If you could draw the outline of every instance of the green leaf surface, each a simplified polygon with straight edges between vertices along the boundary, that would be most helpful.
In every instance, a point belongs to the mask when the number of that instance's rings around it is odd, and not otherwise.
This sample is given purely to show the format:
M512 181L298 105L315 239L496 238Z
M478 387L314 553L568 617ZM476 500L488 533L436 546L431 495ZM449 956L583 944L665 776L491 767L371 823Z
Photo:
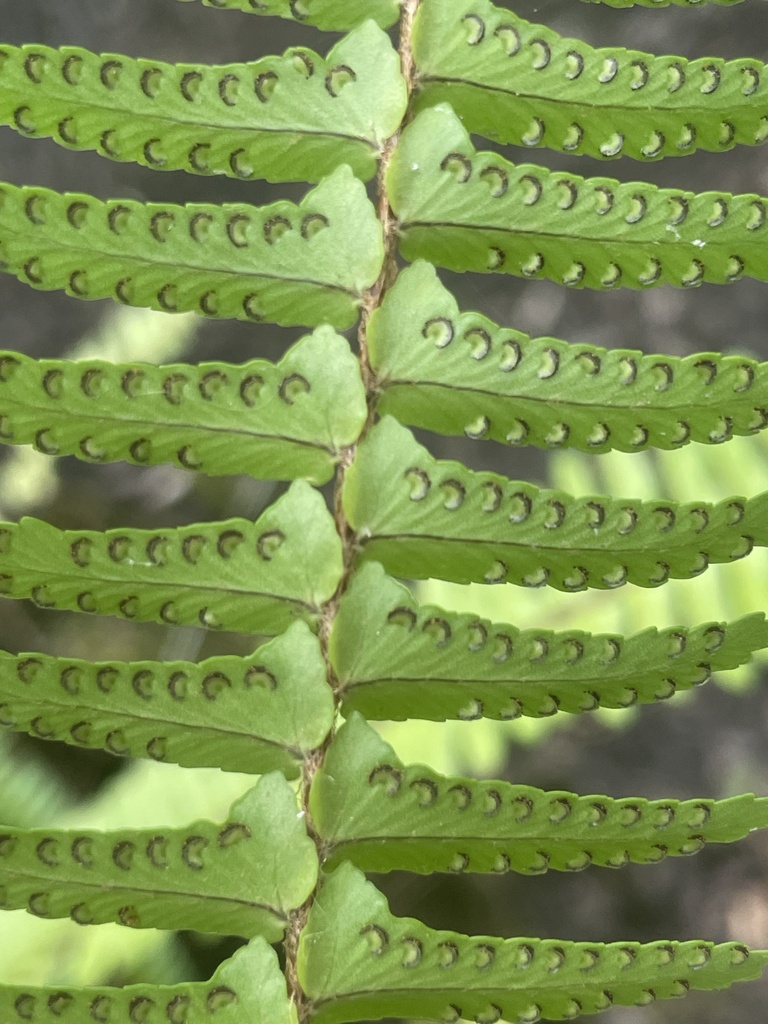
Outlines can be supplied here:
M592 864L618 868L629 862L655 863L668 857L694 854L711 842L725 843L742 839L755 829L768 827L768 799L743 794L728 800L651 801L635 797L620 799L543 790L507 783L441 775L422 765L403 765L393 750L357 712L338 731L312 787L310 809L329 867L347 859L365 871L407 870L424 874L435 872L474 872L542 874L548 870L580 871Z
M533 24L484 0L432 0L421 4L414 29L414 51L421 91L417 106L421 108L443 102L450 104L470 132L517 145L543 147L600 158L627 156L640 160L686 155L699 149L720 152L739 144L757 145L768 140L768 82L764 62L745 58L728 62L715 58L691 60L675 56L661 56L620 48L595 49L580 39L564 38L544 25Z
M213 1016L217 1024L297 1024L296 1007L289 1001L276 953L262 937L255 937L220 966L209 981L166 986L154 985L133 985L121 988L103 986L80 988L0 985L0 1013L5 1021L59 1019L78 1021L142 1022L152 1024L162 1019L175 1024L209 1024Z
M494 153L476 153L466 129L448 106L440 105L419 114L405 131L390 166L386 184L391 205L399 219L400 251L408 261L423 258L454 271L501 272L529 278L546 278L567 286L609 289L621 285L640 289L667 283L690 288L704 282L728 284L744 276L768 280L768 201L759 196L709 192L700 194L635 182L622 183L610 178L587 178L526 164L513 164Z
M274 15L331 31L346 31L368 19L372 19L383 28L389 27L398 19L400 12L400 0L200 0L206 6L222 10L235 10L260 15Z
M77 610L118 616L128 619L271 635L282 632L296 617L315 625L323 602L332 597L342 573L341 543L322 496L303 481L298 481L255 521L237 519L161 530L61 531L40 520L25 518L18 523L0 523L0 594L12 598L31 598L39 607Z
M90 463L123 460L143 465L167 463L209 474L244 474L263 479L289 479L302 476L320 484L329 480L344 448L357 440L368 413L358 365L346 341L326 325L294 345L277 365L261 359L240 365L213 363L155 366L144 363L115 364L101 361L34 360L15 352L0 352L0 442L32 445L47 455L74 455Z
M273 181L317 181L345 162L364 180L375 175L382 144L397 130L406 106L405 84L400 73L398 57L385 33L370 21L339 42L325 59L309 49L294 48L281 57L267 57L252 63L217 66L164 63L67 47L58 50L42 46L0 47L0 122L29 137L50 137L68 149L93 150L113 160L137 162L154 170L183 170L203 175L222 174L244 180L263 178Z
M296 622L285 633L246 658L231 656L214 657L196 665L188 662L92 662L33 654L12 655L0 651L0 725L47 740L59 740L82 748L102 749L121 756L142 757L194 767L217 767L231 771L260 774L276 769L292 779L298 775L303 757L323 743L333 723L334 706L319 642L304 623Z
M377 279L383 257L381 230L362 183L344 165L305 196L300 204L281 202L258 208L246 204L208 205L143 204L132 200L103 201L77 193L59 194L46 189L0 184L0 268L39 290L63 289L80 299L113 298L128 305L143 306L167 312L195 311L205 316L314 326L326 322L343 329L354 324L364 292Z
M743 357L704 353L687 356L648 355L636 350L601 348L544 337L534 339L512 328L501 328L479 313L463 313L429 264L420 261L403 271L372 318L367 334L371 363L376 372L379 412L389 413L402 422L444 434L488 438L515 446L530 445L546 448L572 447L595 454L613 449L634 452L653 447L671 450L692 442L719 444L737 435L754 433L768 426L768 365Z
M0 893L4 909L24 909L41 918L70 917L81 925L112 922L136 928L193 929L209 933L264 936L270 943L282 938L289 912L302 904L317 882L317 858L314 844L308 836L291 787L279 771L262 777L254 789L233 804L226 823L196 822L183 829L113 831L2 829L0 836Z
M690 578L703 573L710 563L733 561L748 555L755 546L768 546L768 492L750 499L732 497L717 504L635 501L606 496L578 498L486 472L474 472L457 462L437 460L405 428L387 416L364 439L344 484L344 507L363 559L380 561L391 575L413 578L435 577L455 582L514 583L528 587L551 586L571 593L589 588L612 589L629 582L646 587L660 586L670 578Z
M511 720L521 716L548 717L560 711L576 714L602 707L621 708L664 700L707 681L711 673L735 668L749 661L754 652L768 647L768 623L760 612L731 623L708 623L691 628L647 629L633 636L541 629L520 630L509 624L494 623L471 614L457 614L432 605L419 605L408 589L385 575L380 565L367 562L353 578L340 604L328 647L345 715L357 710L370 720Z
M684 996L688 991L726 988L738 981L757 978L768 961L767 951L752 951L734 942L718 945L703 941L604 944L516 938L474 937L430 929L417 920L393 917L384 896L352 865L344 864L328 878L311 910L299 951L299 980L313 1004L313 1022L327 1024L388 1016L423 1018L453 1023L464 1017L488 1024L503 1020L532 1024L541 1019L568 1020L615 1005L644 1006L656 1000Z

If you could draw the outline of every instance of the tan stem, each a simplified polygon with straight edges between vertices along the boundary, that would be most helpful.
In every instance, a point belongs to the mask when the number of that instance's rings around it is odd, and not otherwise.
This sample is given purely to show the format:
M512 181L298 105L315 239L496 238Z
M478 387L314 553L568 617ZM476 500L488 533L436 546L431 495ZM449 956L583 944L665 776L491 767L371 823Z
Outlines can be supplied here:
M319 632L319 637L325 660L328 681L334 691L338 705L338 685L329 656L329 640L341 598L352 575L356 551L354 532L346 519L341 498L347 472L354 460L358 445L373 424L376 393L375 376L369 362L367 339L369 322L397 275L397 243L396 220L391 210L386 192L386 175L400 136L400 129L383 147L377 181L377 212L382 228L385 257L379 278L364 298L357 335L360 370L368 402L369 416L357 442L346 450L338 467L334 483L333 503L335 521L343 546L344 573L336 593L324 607ZM297 967L299 942L317 893L317 888L301 908L292 914L285 940L285 972L289 996L296 1006L300 1024L305 1024L312 1016L312 1005L300 985ZM414 80L413 58L411 41L414 19L420 0L403 0L400 24L398 52L408 91L409 109ZM322 767L327 749L336 731L335 724L323 747L311 753L304 762L300 787L300 799L309 833L316 843L321 855L320 844L309 810L309 794L316 774Z

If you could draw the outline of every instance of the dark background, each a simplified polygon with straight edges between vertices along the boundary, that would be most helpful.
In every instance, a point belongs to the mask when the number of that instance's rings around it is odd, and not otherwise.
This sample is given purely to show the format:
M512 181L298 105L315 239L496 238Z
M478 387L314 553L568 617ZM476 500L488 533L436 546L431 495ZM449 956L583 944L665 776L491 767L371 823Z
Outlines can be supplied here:
M580 875L498 879L394 876L382 881L397 913L421 917L431 925L478 933L556 936L567 939L741 938L757 946L768 946L768 844L758 835L735 847L710 848L696 858L611 872L594 869ZM662 797L722 796L735 774L758 793L768 793L768 698L762 686L747 695L732 695L710 684L681 706L644 707L628 732L615 733L588 716L536 747L510 747L507 777L543 787ZM727 288L598 294L565 290L549 283L445 274L463 308L480 309L501 323L574 341L681 354L705 350L746 351L767 359L765 326L768 297L765 285L744 281ZM288 22L161 0L0 0L0 38L7 43L79 44L94 50L173 61L221 63L253 59L300 43L325 52L334 38ZM65 458L56 500L23 509L63 527L159 526L232 515L253 515L276 495L273 486L249 482L199 480L175 470L142 470L126 466L91 467ZM752 2L732 8L617 11L571 0L519 1L517 13L596 44L687 55L766 58L768 8ZM162 201L267 201L301 196L303 186L273 186L150 171L60 149L48 141L21 139L8 129L0 129L0 178L12 182L91 192L102 198L123 197ZM0 606L0 647L95 657L157 657L167 633L159 627L100 622L4 602ZM527 151L522 159L630 180L638 178L687 189L768 192L766 149L756 148L642 165L623 159L606 164ZM7 276L0 279L0 346L39 356L61 354L104 315L108 303L81 303L60 294L39 294ZM615 1009L601 1017L608 1024L712 1024L729 1021L764 1024L768 982L643 1010ZM205 321L189 358L243 360L257 356L277 357L301 331ZM17 748L46 758L73 795L93 794L121 762L19 738ZM547 467L541 454L428 438L435 453L460 458L471 466L544 479ZM249 649L243 638L221 637L202 640L198 654ZM193 936L187 940L204 975L224 947L198 946Z

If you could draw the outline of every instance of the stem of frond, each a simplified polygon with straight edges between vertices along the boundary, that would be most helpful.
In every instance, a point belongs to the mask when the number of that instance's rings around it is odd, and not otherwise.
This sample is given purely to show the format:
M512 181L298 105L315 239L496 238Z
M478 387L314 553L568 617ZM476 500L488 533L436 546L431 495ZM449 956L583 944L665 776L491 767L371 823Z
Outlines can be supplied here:
M336 593L324 607L319 630L319 637L326 665L327 678L339 703L339 688L329 656L329 641L341 598L349 583L355 556L355 537L344 513L342 495L346 475L355 458L357 447L373 424L376 381L369 361L367 339L369 321L397 276L397 223L388 201L386 189L386 178L391 160L400 138L399 131L385 143L382 150L377 182L377 211L382 230L384 246L384 260L379 278L364 297L357 335L359 365L368 400L369 416L357 442L346 450L338 466L334 484L333 501L335 522L342 541L345 571ZM285 972L289 995L296 1007L300 1024L305 1024L311 1015L312 1007L300 984L297 966L300 938L316 895L316 889L303 906L292 914L285 938ZM408 110L403 124L407 123L414 84L412 41L413 22L421 0L403 0L398 49L409 98ZM309 810L309 794L316 774L322 767L327 749L335 732L335 726L322 748L311 753L304 762L300 786L300 799L309 833L321 850Z

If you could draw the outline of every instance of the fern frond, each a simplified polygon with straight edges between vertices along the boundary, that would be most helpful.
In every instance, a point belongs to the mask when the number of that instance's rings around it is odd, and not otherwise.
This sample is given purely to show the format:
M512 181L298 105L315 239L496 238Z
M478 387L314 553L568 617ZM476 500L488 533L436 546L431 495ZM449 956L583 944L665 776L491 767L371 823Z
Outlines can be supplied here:
M627 943L577 943L548 939L472 937L428 928L419 921L391 915L384 896L348 862L328 877L311 910L299 949L299 980L311 1001L315 1024L331 1024L387 1016L411 1015L455 1024L463 1017L490 1024L506 1019L532 1024L541 1019L568 1020L617 1005L646 1005L660 999L684 996L690 990L712 990L757 977L768 962L768 951L751 951L738 943L683 942Z
M614 451L595 459L574 450L552 452L546 475L554 489L580 496L627 491L648 502L662 497L665 502L683 503L694 493L706 502L716 502L748 481L757 493L768 490L768 433L764 431L754 437L737 437L728 445L709 446L689 445L679 451L645 452L635 455ZM750 560L721 571L714 568L709 580L719 577L716 585L700 588L671 583L649 597L654 605L644 610L633 603L639 594L626 594L629 604L627 617L622 616L623 600L596 605L597 595L593 594L574 601L566 599L565 603L573 609L581 603L589 607L589 615L610 623L613 630L626 631L634 620L648 625L658 622L675 624L674 600L665 611L665 602L675 593L687 611L681 618L690 624L703 615L710 606L720 618L735 618L760 608L764 600L763 580L765 559L762 552L755 552ZM520 610L522 620L527 627L544 618L573 623L578 619L563 608L563 598L542 593L529 595L526 604ZM463 596L490 602L496 611L483 613L503 618L504 592L475 586L466 590L445 585L454 596L447 605L467 612L474 606L463 601ZM734 578L735 592L727 597L720 593L725 583L724 575ZM753 586L749 585L749 574L754 574ZM617 609L615 615L608 612L609 607ZM431 597L434 602L441 603L441 598ZM509 590L509 598L517 592Z
M41 607L110 614L133 620L273 635L284 630L296 618L315 624L322 604L334 593L342 572L341 542L321 495L303 481L298 481L255 522L237 519L164 530L61 531L40 520L26 518L17 523L0 524L0 594L17 599L28 598Z
M529 278L546 278L567 286L606 289L621 286L643 288L664 284L692 287L704 282L726 284L745 276L767 281L768 200L758 196L711 192L699 194L640 183L622 183L610 178L585 178L532 165L510 163L494 153L477 153L462 123L449 107L443 105L421 112L406 130L388 171L388 199L399 218L400 251L407 260L423 258L454 271L501 272Z
M488 438L516 446L532 444L544 448L572 447L595 454L613 449L635 452L651 447L673 450L693 441L708 444L723 443L735 435L756 433L768 426L768 364L718 353L701 353L683 358L624 349L606 349L544 337L534 339L512 328L502 328L478 313L461 313L455 299L441 284L432 265L420 261L402 272L371 320L368 336L370 356L377 378L379 412L393 414L399 421L445 434Z
M542 24L533 24L484 0L433 0L421 4L414 30L414 52L420 88L418 108L448 102L470 132L517 145L547 148L602 158L629 156L640 161L686 155L700 149L719 152L738 144L757 145L768 140L768 67L758 60L687 59L675 56L658 56L634 50L595 48L581 40L565 38Z
M391 575L415 578L436 577L455 582L515 583L529 587L549 585L572 593L590 588L613 589L628 582L647 587L660 586L671 578L689 578L701 574L710 563L735 561L768 544L768 492L750 499L736 497L714 504L641 502L609 497L577 498L492 474L470 471L460 463L436 460L406 429L387 416L367 435L347 476L343 502L363 559L380 561Z
M400 0L193 0L213 8L223 10L235 10L258 15L272 15L315 26L321 29L332 31L345 31L371 18L384 29L395 23L400 13Z
M220 66L172 65L113 54L99 55L74 46L56 50L43 46L0 47L0 122L28 137L50 137L67 148L94 151L113 160L135 162L157 170L183 170L202 175L221 174L244 180L263 178L272 181L318 181L345 162L363 179L374 176L383 142L396 131L405 109L406 96L397 56L384 32L370 21L339 42L324 59L310 50L294 48L281 57L268 57L252 63Z
M132 200L102 202L84 194L58 194L46 189L0 184L0 268L42 290L63 289L79 299L114 298L128 305L146 306L166 312L194 311L205 316L315 326L324 322L346 328L355 321L364 291L377 279L383 256L381 230L362 184L347 167L341 167L306 196L299 205L282 202L259 208L244 204L206 205L141 204Z
M69 918L42 920L22 911L0 913L0 981L18 988L22 986L89 986L109 984L113 981L167 984L195 977L195 969L178 937L172 932L149 929L131 929L109 923L92 928L76 926ZM226 821L230 806L254 785L252 776L224 774L217 770L199 769L194 772L194 785L190 787L190 773L173 765L158 766L148 761L125 762L122 770L109 776L90 800L50 810L44 821L4 823L27 828L105 829L185 827L194 820Z
M143 465L171 464L210 474L244 474L263 479L305 478L324 484L331 476L344 448L357 439L367 414L365 394L356 361L347 342L328 327L320 328L294 345L277 365L259 359L239 366L223 363L154 366L144 363L115 364L97 360L33 360L18 353L0 351L0 443L33 445L44 454L70 455L95 463L124 460ZM343 405L337 401L340 391L346 396Z
M333 724L333 696L325 676L325 664L319 643L304 623L296 622L285 633L244 659L232 656L213 657L197 665L187 662L91 662L33 654L11 655L0 651L0 721L3 726L47 740L60 740L82 748L101 749L121 756L142 757L194 767L207 766L254 774L280 769L289 779L298 776L303 758L322 744Z
M314 887L317 876L317 852L298 814L293 791L281 772L262 776L255 788L234 803L225 823L196 822L183 829L123 830L111 832L3 829L0 835L0 890L4 909L24 909L41 918L70 917L79 924L112 922L135 928L191 928L210 933L262 935L272 942L282 938L289 912L301 905Z
M661 861L768 828L768 796L685 800L589 795L466 777L466 744L479 748L471 770L494 775L512 726L530 739L549 718L665 700L768 649L758 553L740 599L713 613L708 588L680 614L672 579L689 579L768 547L768 483L759 487L768 435L768 363L704 352L687 359L534 337L460 310L432 265L604 289L768 280L768 196L694 192L544 169L475 150L471 134L568 153L644 160L768 141L768 65L756 60L696 60L590 47L479 0L198 0L205 6L293 20L295 43L319 29L348 32L324 57L303 45L243 64L174 64L68 47L0 44L0 128L126 163L236 179L318 183L298 202L175 205L114 200L0 183L0 268L31 287L169 313L313 328L277 363L251 357L249 328L231 340L243 362L185 363L181 335L143 337L143 354L94 343L77 361L0 351L0 443L18 447L0 454L0 598L136 621L117 632L138 638L144 621L175 627L158 652L116 649L109 661L67 658L67 636L36 638L33 613L0 652L0 729L91 750L134 759L89 802L25 821L11 803L0 836L0 944L5 950L0 1015L21 1023L76 1016L101 1024L325 1024L388 1017L527 1024L722 987L760 975L768 955L734 942L601 943L459 935L395 916L361 871L528 874ZM257 502L258 516L201 523L183 509L157 528L102 529L53 500L66 495L54 455L95 463L167 464L206 474L290 482ZM563 450L563 481L548 489L433 457L407 427ZM185 929L252 940L209 981L166 985L195 974L152 929ZM419 719L420 741L440 722L454 765L424 767L429 751L397 752L365 719ZM674 498L646 460L732 440L725 469L678 469ZM482 583L484 615L420 602L397 579L441 578L449 606L452 583ZM660 617L636 600L614 601L626 620L603 618L592 594L630 584L671 595ZM592 610L582 629L555 608L491 583L566 591L570 604ZM250 634L234 657L220 635L197 665L205 630ZM95 630L71 616L75 646L85 655ZM22 475L18 452L26 451L34 476L24 488L4 480ZM580 450L594 455L591 479L573 469ZM53 522L18 517L46 501ZM95 954L81 937L99 931L105 952Z
M329 647L344 712L359 711L370 720L471 720L486 718L508 721L523 715L542 719L560 711L577 714L603 707L622 708L669 699L676 693L705 683L712 673L744 665L755 651L768 648L768 624L760 613L729 623L708 623L692 628L648 629L631 637L574 630L519 629L468 614L457 614L432 605L419 605L407 589L390 579L376 562L363 565L341 601Z
M582 796L562 791L550 792L503 782L444 776L421 765L403 765L394 750L356 713L339 729L311 789L310 808L329 867L348 859L364 871L475 872L541 874L548 870L579 871L593 865L618 868L629 862L651 864L669 857L698 853L707 843L737 842L755 829L768 827L768 799L743 794L728 800L651 801L635 797L616 799L600 795Z
M236 951L232 958L222 964L209 981L166 986L134 985L122 988L100 986L79 988L0 985L0 1012L4 1020L35 1020L39 1014L83 1020L114 1021L121 1019L148 1024L158 1010L170 1024L208 1020L213 1014L220 1024L297 1024L296 1008L288 999L284 978L280 970L276 954L263 938L257 937Z

